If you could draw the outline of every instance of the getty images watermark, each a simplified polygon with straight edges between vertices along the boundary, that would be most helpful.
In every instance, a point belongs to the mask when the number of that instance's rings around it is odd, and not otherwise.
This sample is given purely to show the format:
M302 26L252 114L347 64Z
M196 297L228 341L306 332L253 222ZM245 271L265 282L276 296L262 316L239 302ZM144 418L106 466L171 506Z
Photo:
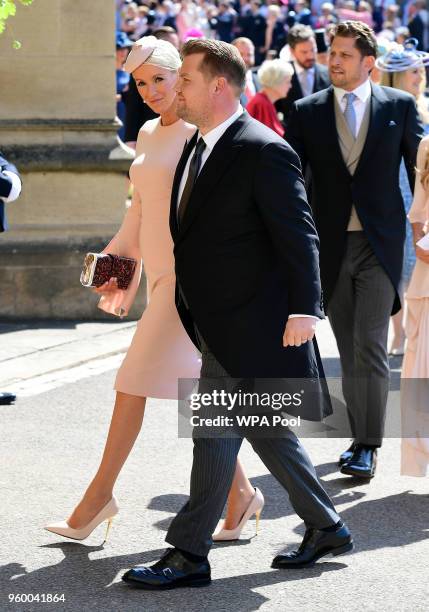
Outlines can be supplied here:
M304 391L292 393L247 392L243 391L229 392L223 389L214 389L209 392L194 392L189 395L189 406L192 411L199 411L203 408L220 408L234 414L220 414L208 416L205 411L203 416L199 414L193 414L190 418L190 424L194 427L247 427L299 427L301 423L301 416L290 417L283 414L249 413L249 408L270 408L274 411L284 410L292 406L296 408L302 407Z
M287 435L290 428L301 437L320 438L353 438L347 409L342 392L343 382L339 377L323 379L235 379L227 378L180 379L179 387L178 437L208 437L219 436L262 437L269 438ZM429 379L403 379L393 373L391 377L383 436L389 438L429 438ZM352 381L362 398L355 408L361 422L366 424L365 436L371 440L374 431L379 431L380 425L369 400L376 373L370 376L357 378Z
M332 412L329 394L325 382L318 379L234 379L225 377L217 379L203 378L196 380L183 379L179 385L179 437L248 436L270 438L288 434L289 428L296 429L302 427L302 419L318 422Z

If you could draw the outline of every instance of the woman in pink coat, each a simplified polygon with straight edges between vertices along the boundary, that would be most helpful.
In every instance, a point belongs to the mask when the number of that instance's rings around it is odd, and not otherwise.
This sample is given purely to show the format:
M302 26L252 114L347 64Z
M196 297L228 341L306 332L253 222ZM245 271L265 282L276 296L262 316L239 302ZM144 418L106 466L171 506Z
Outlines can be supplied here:
M401 475L425 476L429 465L429 243L424 249L416 243L416 263L406 295L407 309L405 324L407 343L402 367L401 398L402 427L401 464ZM408 215L413 228L414 242L417 243L427 232L429 220L429 135L420 142L417 158L417 173L413 203Z
M144 100L161 117L146 122L139 132L135 159L129 172L135 190L132 201L119 231L103 252L135 258L138 262L138 267L128 291L119 290L114 278L96 291L101 294L99 307L110 314L122 316L127 314L138 290L143 260L148 287L148 304L138 324L134 337L116 377L116 400L108 436L102 460L97 472L81 500L67 521L48 525L47 530L63 536L79 540L85 539L100 523L107 520L109 527L111 519L118 511L117 503L113 495L113 487L141 429L147 397L173 399L177 398L179 378L199 378L201 364L198 353L184 329L175 308L175 282L173 244L169 228L170 199L174 173L185 144L194 134L196 128L176 117L176 86L180 64L180 56L172 43L149 36L136 42L124 66L125 70L131 73ZM252 487L238 461L235 478L230 493L225 528L237 527L241 518L260 512L264 501L261 493Z

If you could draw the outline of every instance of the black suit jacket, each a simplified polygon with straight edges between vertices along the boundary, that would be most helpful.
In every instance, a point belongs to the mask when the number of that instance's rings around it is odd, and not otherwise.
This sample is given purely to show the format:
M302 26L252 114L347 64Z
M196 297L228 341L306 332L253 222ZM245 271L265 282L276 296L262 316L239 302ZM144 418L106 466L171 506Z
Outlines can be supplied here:
M188 158L196 142L197 134L184 149L173 182L170 223L173 238L177 280L181 288L176 293L176 304L182 323L198 348L199 344L195 334L194 323L219 362L232 377L315 377L322 371L316 343L307 343L299 347L282 347L282 338L289 313L323 316L318 263L318 239L306 196L298 157L282 138L244 112L226 131L215 146L198 177L180 227L177 222L177 200L180 181Z
M418 12L413 19L408 23L408 27L411 37L417 38L418 44L417 49L421 51L428 51L424 48L425 34L425 29L427 30L428 26L424 23L422 18Z
M283 123L286 125L291 111L295 102L303 97L303 93L300 82L296 73L294 63L291 62L294 72L291 81L291 87L286 97L278 100L275 104L277 112L281 112L283 115ZM315 64L315 77L314 79L313 94L327 88L330 84L328 69L323 64Z
M345 248L347 228L353 203L354 204L365 233L379 261L397 290L401 276L406 219L403 201L399 185L399 166L403 156L407 168L410 184L413 189L417 148L423 133L423 127L418 117L413 96L395 89L372 85L370 125L367 138L357 169L352 177L342 158L335 122L334 105L334 91L332 87L296 102L288 123L286 134L287 140L298 153L304 166L309 164L312 174L312 207L321 242L320 253L321 275L325 301L327 305L335 287ZM397 294L393 311L400 309L400 302Z
M7 222L6 217L4 200L8 197L11 191L12 186L11 179L7 176L3 175L3 171L9 171L14 173L19 176L19 174L15 166L7 161L0 152L0 232L3 232L7 230Z

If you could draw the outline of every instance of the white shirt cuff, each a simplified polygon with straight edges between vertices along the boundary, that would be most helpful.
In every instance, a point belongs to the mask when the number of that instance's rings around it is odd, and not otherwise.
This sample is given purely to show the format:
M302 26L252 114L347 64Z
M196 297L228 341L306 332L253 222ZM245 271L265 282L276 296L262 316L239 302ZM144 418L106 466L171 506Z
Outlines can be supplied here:
M313 315L301 314L290 314L288 318L288 319L301 317L304 318L312 318L318 320L320 320L319 317Z
M4 198L4 202L8 203L16 200L19 196L21 192L22 184L20 178L14 173L6 170L1 173L7 176L11 179L12 183L12 187L9 196L6 198Z

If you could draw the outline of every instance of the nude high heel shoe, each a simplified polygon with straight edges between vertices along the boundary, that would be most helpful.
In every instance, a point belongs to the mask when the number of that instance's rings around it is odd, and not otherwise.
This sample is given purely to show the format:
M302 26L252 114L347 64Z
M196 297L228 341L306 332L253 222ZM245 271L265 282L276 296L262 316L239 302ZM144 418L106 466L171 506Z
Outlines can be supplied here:
M119 509L116 498L114 496L92 520L85 526L79 529L72 528L64 521L48 525L44 529L48 531L64 537L80 541L86 539L102 522L107 521L106 535L103 543L107 541L113 517L118 513Z
M222 528L216 530L212 537L213 541L227 541L238 540L244 527L249 519L254 515L256 516L255 535L259 534L258 533L260 516L265 502L262 492L257 488L255 488L255 493L240 521L236 528L230 530Z

